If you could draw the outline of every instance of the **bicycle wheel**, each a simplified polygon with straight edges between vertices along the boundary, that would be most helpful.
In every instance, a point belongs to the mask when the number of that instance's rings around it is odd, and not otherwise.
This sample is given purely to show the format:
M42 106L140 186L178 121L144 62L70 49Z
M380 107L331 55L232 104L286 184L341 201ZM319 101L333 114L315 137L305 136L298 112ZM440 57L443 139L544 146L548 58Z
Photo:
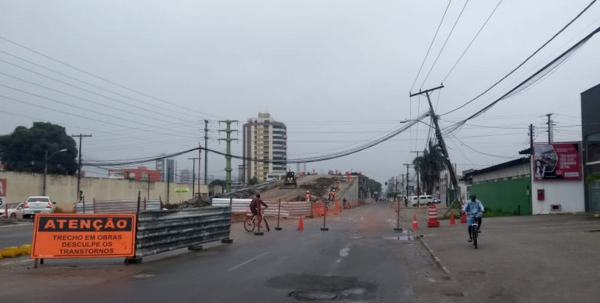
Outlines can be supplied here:
M255 228L255 224L253 218L251 217L247 217L244 223L244 227L247 232L253 232Z
M473 225L472 227L473 239L473 243L476 250L478 247L477 241L478 235L478 226Z

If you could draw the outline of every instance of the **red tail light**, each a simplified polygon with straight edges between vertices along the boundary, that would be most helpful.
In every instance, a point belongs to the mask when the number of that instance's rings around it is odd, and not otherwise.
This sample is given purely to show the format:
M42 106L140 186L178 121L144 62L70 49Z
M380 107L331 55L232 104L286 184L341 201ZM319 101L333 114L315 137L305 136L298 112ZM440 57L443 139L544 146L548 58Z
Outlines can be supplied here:
M51 208L51 203L47 203L46 206L46 208Z
M24 207L23 205L24 208L29 208L29 204L28 203L24 203Z

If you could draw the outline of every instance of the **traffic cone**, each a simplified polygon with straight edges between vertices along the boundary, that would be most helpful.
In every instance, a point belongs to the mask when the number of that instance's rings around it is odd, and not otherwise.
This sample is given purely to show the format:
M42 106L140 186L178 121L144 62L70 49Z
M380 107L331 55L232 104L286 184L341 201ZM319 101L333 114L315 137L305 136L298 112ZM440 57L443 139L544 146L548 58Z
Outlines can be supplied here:
M451 212L450 219L450 226L454 226L456 225L455 220L453 213L454 212Z
M303 231L304 227L303 226L303 218L304 217L300 216L298 226L298 231Z
M413 222L412 229L414 230L418 229L418 224L417 219L415 214L413 217Z

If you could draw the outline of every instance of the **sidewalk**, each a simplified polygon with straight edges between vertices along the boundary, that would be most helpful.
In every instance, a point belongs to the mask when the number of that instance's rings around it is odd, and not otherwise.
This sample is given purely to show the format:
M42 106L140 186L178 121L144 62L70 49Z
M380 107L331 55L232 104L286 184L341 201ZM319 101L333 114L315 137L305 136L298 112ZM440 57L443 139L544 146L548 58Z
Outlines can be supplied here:
M406 228L411 228L413 215L417 215L419 227L414 233L423 235L423 240L442 264L447 267L453 280L459 285L465 295L465 302L598 302L597 286L600 280L600 270L597 266L600 256L600 219L588 214L570 214L512 217L484 218L479 241L479 249L475 250L472 244L467 242L468 237L466 224L461 224L459 218L456 218L456 226L451 227L449 220L440 220L440 228L427 228L427 209L412 209L401 208L402 225ZM438 209L438 215L443 215L442 211Z

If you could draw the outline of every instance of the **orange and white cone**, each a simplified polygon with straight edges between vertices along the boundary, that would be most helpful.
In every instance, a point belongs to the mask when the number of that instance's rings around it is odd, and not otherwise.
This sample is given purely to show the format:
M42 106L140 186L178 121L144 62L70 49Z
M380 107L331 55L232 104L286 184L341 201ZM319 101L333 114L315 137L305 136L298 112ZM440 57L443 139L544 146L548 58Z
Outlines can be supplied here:
M413 216L413 220L412 229L414 230L418 229L418 224L417 220L416 215Z
M300 216L298 226L298 231L303 231L304 227L303 226L303 218L304 217Z

